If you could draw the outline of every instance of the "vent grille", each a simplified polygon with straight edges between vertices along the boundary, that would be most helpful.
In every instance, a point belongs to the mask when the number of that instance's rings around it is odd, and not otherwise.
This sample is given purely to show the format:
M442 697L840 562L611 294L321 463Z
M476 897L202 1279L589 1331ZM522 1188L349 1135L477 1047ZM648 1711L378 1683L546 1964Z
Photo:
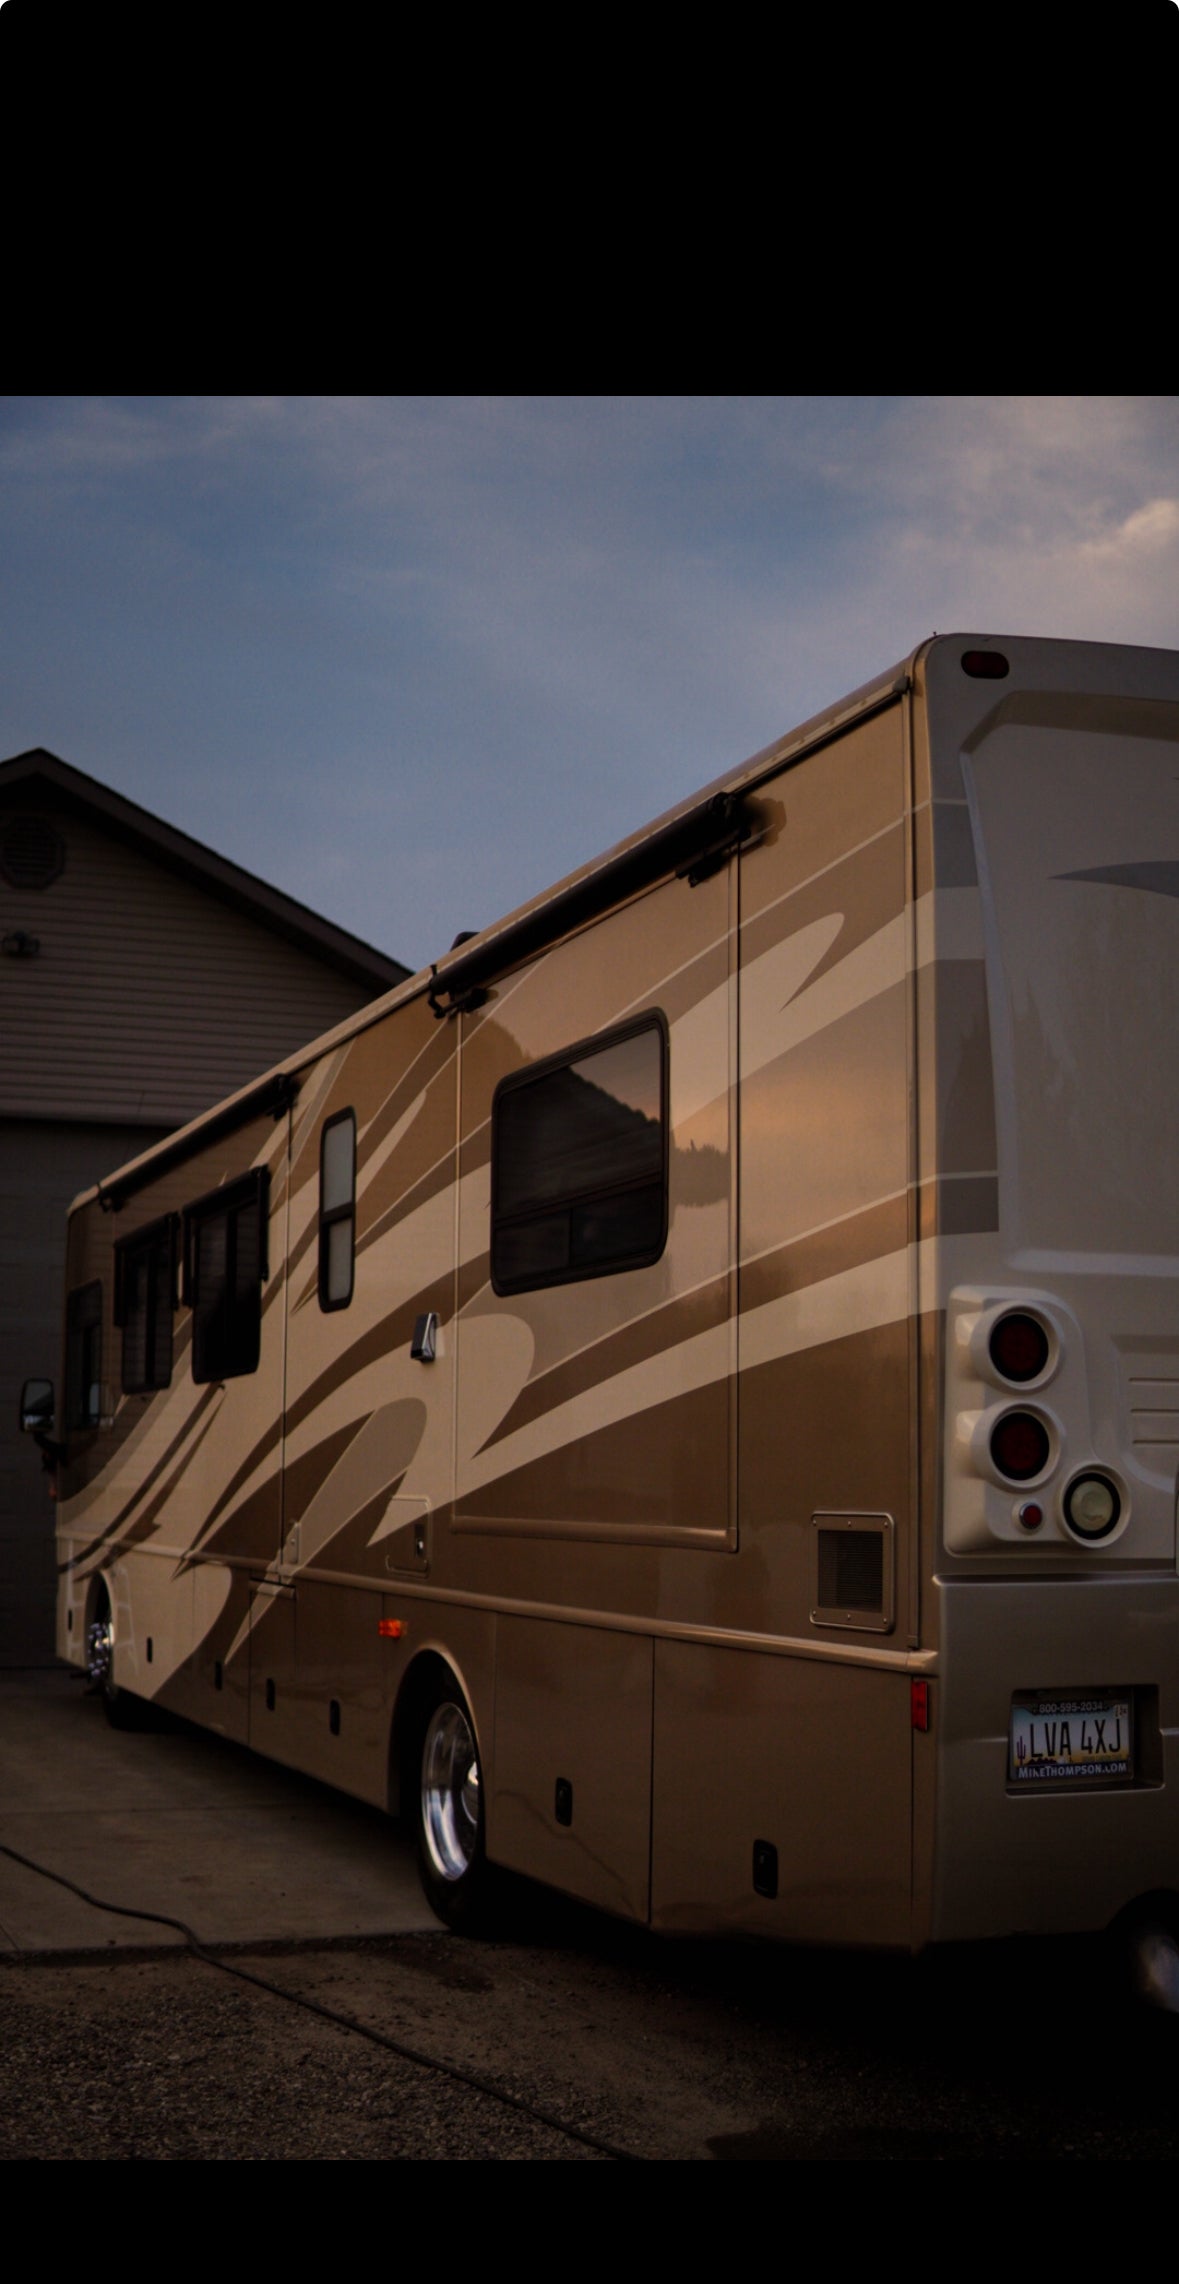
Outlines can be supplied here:
M21 812L7 818L0 827L0 874L11 887L23 890L42 890L52 884L63 872L66 852L64 840L49 819L32 813Z
M1179 1453L1179 1378L1129 1375L1128 1386L1132 1445L1143 1450L1168 1449L1173 1459Z
M812 1517L812 1602L811 1621L814 1625L875 1632L891 1632L895 1618L894 1523L889 1515L853 1514L817 1514Z

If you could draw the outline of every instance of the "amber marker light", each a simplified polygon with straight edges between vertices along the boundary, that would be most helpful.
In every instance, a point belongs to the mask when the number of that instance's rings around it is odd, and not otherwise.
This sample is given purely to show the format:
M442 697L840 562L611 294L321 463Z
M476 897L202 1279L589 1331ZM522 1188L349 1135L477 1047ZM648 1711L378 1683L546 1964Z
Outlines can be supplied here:
M383 1618L378 1621L378 1633L382 1638L393 1639L402 1638L406 1631L405 1622L399 1619L391 1618Z

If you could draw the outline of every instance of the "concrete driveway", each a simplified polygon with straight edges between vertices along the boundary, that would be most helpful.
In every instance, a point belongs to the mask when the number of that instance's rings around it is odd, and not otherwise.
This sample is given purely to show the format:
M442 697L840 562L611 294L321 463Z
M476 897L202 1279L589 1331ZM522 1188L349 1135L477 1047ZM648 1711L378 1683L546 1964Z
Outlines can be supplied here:
M397 1825L378 1812L183 1723L173 1722L143 1733L115 1733L72 1670L0 1671L0 1843L112 1904L183 1920L204 1944L302 1942L439 1930L418 1885L412 1844ZM144 1947L184 1939L148 1921L103 1912L0 1852L0 1956Z

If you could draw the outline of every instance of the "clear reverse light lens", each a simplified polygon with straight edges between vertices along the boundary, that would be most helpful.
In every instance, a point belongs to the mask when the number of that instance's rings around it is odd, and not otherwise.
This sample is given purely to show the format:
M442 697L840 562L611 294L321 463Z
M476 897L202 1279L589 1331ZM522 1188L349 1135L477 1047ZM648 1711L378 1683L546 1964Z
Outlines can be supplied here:
M1107 1537L1117 1525L1121 1511L1120 1499L1115 1487L1108 1479L1097 1475L1085 1475L1076 1479L1067 1491L1064 1502L1066 1521L1075 1535L1089 1541L1096 1541Z

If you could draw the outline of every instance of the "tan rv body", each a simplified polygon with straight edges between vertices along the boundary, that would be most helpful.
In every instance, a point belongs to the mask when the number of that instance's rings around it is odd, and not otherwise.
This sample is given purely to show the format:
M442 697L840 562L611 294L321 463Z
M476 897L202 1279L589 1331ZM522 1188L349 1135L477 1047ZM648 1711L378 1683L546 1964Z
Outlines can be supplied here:
M630 844L333 1031L254 1090L78 1200L70 1220L68 1291L101 1287L101 1383L59 1476L60 1653L81 1664L98 1592L110 1598L115 1684L395 1810L425 1673L446 1668L469 1707L479 1748L488 1858L652 1927L884 1945L1103 1925L1136 1896L1179 1887L1179 1592L1174 1535L1179 1416L1179 1128L1172 1003L1179 967L1179 660L1158 652L962 636L935 642ZM656 1258L519 1286L492 1264L493 1115L522 1074L635 1037L664 1072L665 1203ZM116 1249L263 1168L268 1229L256 1368L193 1382L191 1310L176 1306L169 1385L122 1392ZM1133 1765L1044 1763L1044 1782L1026 1783L1014 1707L1118 1703L1133 1721ZM351 1112L356 1138L350 1298L322 1306L323 1132ZM995 1374L986 1339L1006 1309L1041 1327L1047 1361L1025 1384ZM1030 1413L1048 1455L1029 1478L1005 1479L987 1437L1005 1412ZM1119 1511L1103 1536L1079 1537L1066 1503L1089 1468ZM410 1353L416 1326L437 1317L434 1359Z

